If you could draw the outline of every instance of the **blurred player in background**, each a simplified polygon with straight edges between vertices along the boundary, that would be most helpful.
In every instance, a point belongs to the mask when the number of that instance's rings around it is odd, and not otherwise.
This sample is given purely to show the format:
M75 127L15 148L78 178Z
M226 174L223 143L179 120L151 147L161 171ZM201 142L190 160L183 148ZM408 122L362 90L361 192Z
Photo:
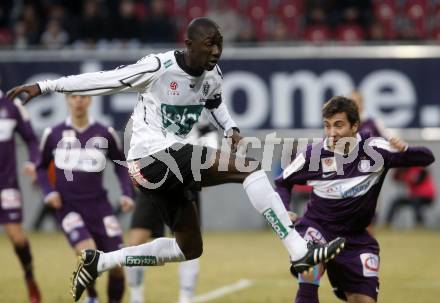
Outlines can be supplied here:
M386 138L389 136L386 130L381 121L376 118L368 117L365 112L364 103L364 99L359 91L355 90L350 94L349 98L355 102L358 107L359 111L360 121L358 132L359 133L363 134L368 137L382 137Z
M0 223L3 227L13 246L16 254L24 271L30 303L41 303L41 295L33 274L33 266L30 245L21 225L23 219L22 204L22 200L18 185L16 162L16 150L14 134L17 133L21 136L27 147L30 161L24 164L23 169L23 173L32 178L33 183L36 178L35 166L40 156L38 149L38 142L30 123L28 113L18 99L11 100L0 91L0 201Z
M138 100L132 116L134 122L128 157L130 172L133 178L160 210L163 217L174 233L175 238L162 238L133 247L128 247L109 253L101 253L95 250L85 250L74 273L72 291L74 299L78 300L85 289L103 272L121 266L156 266L171 262L181 262L197 258L203 253L203 243L196 208L184 195L186 190L229 183L242 184L252 205L268 222L288 251L292 266L301 272L322 261L326 262L337 254L344 247L344 239L340 238L321 246L308 247L306 241L290 226L291 222L279 196L274 190L264 170L252 158L238 157L233 152L225 158L220 150L185 143L185 138L199 118L202 111L206 109L211 122L228 137L234 151L242 138L222 99L222 74L218 64L223 46L223 38L218 25L208 18L198 18L191 21L187 28L185 44L185 51L174 50L159 54L147 55L134 64L112 70L65 77L55 80L48 80L11 89L9 93L11 97L24 93L28 95L23 100L27 101L41 94L51 92L72 93L86 95L113 94L125 91L138 92Z
M386 226L388 226L392 223L394 216L399 209L404 206L410 206L414 211L416 225L420 227L424 226L423 208L432 204L436 197L436 186L434 178L430 171L426 168L422 167L412 167L408 168L403 168L395 170L393 177L395 181L402 183L407 188L407 192L399 195L396 199L392 201L388 212L386 216Z
M165 236L165 228L163 219L160 213L154 205L142 191L137 191L136 207L132 219L128 243L130 246L139 245L151 240ZM193 299L198 279L200 268L199 258L179 263L179 299L178 303L190 303ZM199 122L188 135L187 142L189 143L218 148L218 134L206 118ZM144 289L143 285L144 279L144 267L126 267L128 284L130 292L130 303L144 303ZM185 193L188 200L195 204L199 219L201 225L200 198L199 191L189 190Z
M286 204L290 199L290 191L293 184L306 184L313 187L311 198L304 216L297 221L296 228L305 238L316 243L324 243L341 236L346 238L346 247L337 257L326 264L327 275L337 297L352 303L376 303L379 289L379 244L366 229L374 216L378 197L387 171L392 167L427 166L435 160L431 151L424 147L410 147L400 139L392 138L388 141L382 138L373 138L358 133L360 120L357 105L351 100L344 97L334 97L324 104L322 110L325 138L321 143L310 144L304 152L299 154L276 181L276 189ZM317 265L311 272L299 274L299 289L296 298L296 303L318 303L318 290L320 279L324 272L324 265ZM293 274L298 275L294 270Z
M122 232L111 205L107 198L107 192L103 186L103 172L106 162L106 158L113 160L125 160L117 135L113 129L94 121L88 114L88 109L91 102L91 97L87 96L67 95L67 99L70 115L64 122L45 130L41 143L42 159L37 168L39 182L45 195L44 202L56 210L56 218L70 244L78 255L85 249L99 249L105 252L119 249L122 245ZM120 201L123 211L129 211L134 207L131 183L126 168L115 164L115 171L122 189L122 194ZM115 268L110 271L107 291L109 302L121 302L124 290L124 277L122 268ZM87 303L97 302L97 292L92 284L88 289ZM55 167L55 187L50 184L48 176L49 165L53 160Z

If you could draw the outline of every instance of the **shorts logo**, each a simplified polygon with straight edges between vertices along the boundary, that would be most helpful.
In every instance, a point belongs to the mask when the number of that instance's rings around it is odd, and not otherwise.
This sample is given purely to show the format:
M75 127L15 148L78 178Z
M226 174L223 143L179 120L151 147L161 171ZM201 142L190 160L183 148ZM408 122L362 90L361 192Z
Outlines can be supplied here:
M364 253L360 255L360 258L362 263L363 271L363 275L366 277L377 277L379 272L379 258L377 255L369 253Z
M273 210L270 208L264 212L263 215L277 235L278 235L280 239L284 239L287 235L288 233L285 227L283 226Z
M125 265L128 266L154 266L158 265L157 260L158 259L154 256L127 256L126 259Z
M21 208L21 197L20 193L17 189L11 188L9 189L5 189L0 191L0 201L1 205L0 209L5 209L3 210L12 209L17 209Z
M70 233L74 230L82 227L85 225L81 215L75 212L69 212L62 220L61 224L64 231L69 234Z
M321 244L325 244L326 242L325 238L323 236L320 231L312 227L308 227L304 235L304 239L308 241L312 241L312 242Z

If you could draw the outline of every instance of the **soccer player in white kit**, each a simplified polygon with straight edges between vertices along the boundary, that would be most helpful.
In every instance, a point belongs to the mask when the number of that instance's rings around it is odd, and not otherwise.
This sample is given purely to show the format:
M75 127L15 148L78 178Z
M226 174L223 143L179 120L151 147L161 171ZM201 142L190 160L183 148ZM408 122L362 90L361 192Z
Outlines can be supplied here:
M184 138L198 119L202 110L207 110L211 120L231 141L233 150L242 138L222 99L222 74L217 64L222 53L223 39L217 24L207 18L196 18L187 26L186 51L173 51L145 56L136 63L113 70L65 77L55 80L46 80L35 84L16 87L9 91L11 98L25 92L24 103L41 94L56 92L68 94L99 95L130 91L138 92L138 101L132 116L133 128L128 157L130 174L139 188L155 202L164 220L174 233L175 238L159 238L151 242L106 253L93 250L85 250L75 271L72 282L72 294L76 302L83 292L101 273L117 266L153 266L199 258L203 249L202 238L195 208L184 196L185 190L230 183L242 183L252 205L265 218L286 247L294 269L301 273L316 264L332 259L343 248L345 239L338 238L327 244L316 246L309 245L291 225L291 221L278 194L274 190L261 166L242 172L236 166L236 155L232 153L226 161L219 150L184 143ZM249 166L250 158L245 158L245 165Z

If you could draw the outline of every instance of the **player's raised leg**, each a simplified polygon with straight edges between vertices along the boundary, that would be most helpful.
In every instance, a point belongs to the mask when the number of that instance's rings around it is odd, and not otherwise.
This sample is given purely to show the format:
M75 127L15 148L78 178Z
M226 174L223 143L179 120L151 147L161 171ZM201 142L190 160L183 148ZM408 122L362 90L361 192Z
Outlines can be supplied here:
M322 262L326 262L334 257L343 249L345 241L343 238L337 238L333 241L327 244L319 245L309 245L292 226L290 218L285 208L279 195L274 189L269 180L265 172L257 166L255 170L248 172L239 171L236 166L236 154L231 154L228 160L224 160L219 150L212 154L215 158L211 167L206 170L202 171L202 186L208 186L234 182L237 183L242 183L251 203L254 207L265 219L284 244L291 258L292 264L297 272L302 272ZM247 157L243 166L248 166L253 160ZM220 167L227 167L227 171L222 172ZM220 162L228 161L227 164Z

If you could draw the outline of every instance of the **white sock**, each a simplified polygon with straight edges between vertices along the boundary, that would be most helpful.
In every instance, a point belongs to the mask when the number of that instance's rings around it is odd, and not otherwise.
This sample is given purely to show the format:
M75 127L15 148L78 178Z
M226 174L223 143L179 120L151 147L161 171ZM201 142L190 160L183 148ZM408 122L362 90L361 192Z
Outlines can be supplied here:
M119 266L157 266L162 265L167 262L178 262L185 261L185 257L183 254L174 238L158 238L153 241L139 245L127 247L108 253L101 253L98 263L98 272L100 273Z
M179 263L179 278L180 284L179 299L179 303L183 303L190 302L194 296L196 286L200 269L200 263L198 258L191 260Z
M252 204L257 211L264 216L266 220L281 240L287 249L292 261L295 261L305 256L307 252L307 243L298 233L295 229L289 227L292 223L279 195L275 191L269 181L266 174L262 169L251 174L244 180L243 185L246 192Z
M144 301L144 286L143 288L144 274L145 268L143 267L126 267L126 272L127 282L129 289L130 297L129 302L132 303L143 303Z

